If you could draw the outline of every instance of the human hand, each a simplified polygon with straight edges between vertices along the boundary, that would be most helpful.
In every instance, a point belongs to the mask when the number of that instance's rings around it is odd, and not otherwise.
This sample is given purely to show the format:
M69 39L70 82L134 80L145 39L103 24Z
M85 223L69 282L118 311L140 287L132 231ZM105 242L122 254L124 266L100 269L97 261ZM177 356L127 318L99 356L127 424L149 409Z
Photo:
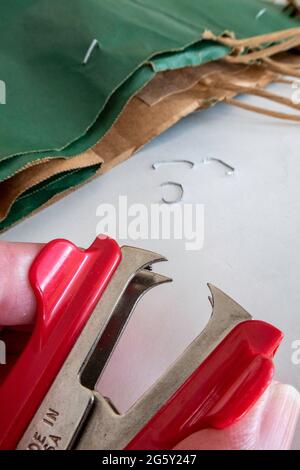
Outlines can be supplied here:
M234 425L224 430L214 430L210 429L197 432L176 446L177 450L247 450L273 450L288 449L292 441L300 409L300 395L292 386L273 383L250 412ZM35 309L35 298L28 281L28 272L30 265L41 249L43 245L33 244L0 242L0 327L30 324L34 321Z

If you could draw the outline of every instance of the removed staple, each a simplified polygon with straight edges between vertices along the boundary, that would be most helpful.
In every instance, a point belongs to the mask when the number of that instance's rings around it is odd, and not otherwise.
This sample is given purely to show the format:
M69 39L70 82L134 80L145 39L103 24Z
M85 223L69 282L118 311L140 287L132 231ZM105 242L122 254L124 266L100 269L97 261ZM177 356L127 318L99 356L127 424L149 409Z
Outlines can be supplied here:
M203 165L204 164L208 164L212 162L216 162L220 164L226 168L227 169L226 174L227 175L229 176L234 175L235 172L235 168L230 165L222 160L218 158L209 157L202 160Z
M195 164L195 163L189 160L172 160L168 161L159 161L152 164L152 168L155 170L156 170L160 167L166 165L182 164L186 164L190 166L192 168L194 168Z
M179 183L178 183L170 181L164 183L163 184L162 182L161 187L172 186L174 186L178 188L180 191L178 198L174 200L168 200L164 198L166 197L162 197L162 202L164 202L166 204L173 204L178 203L182 201L184 195L184 191L183 186Z

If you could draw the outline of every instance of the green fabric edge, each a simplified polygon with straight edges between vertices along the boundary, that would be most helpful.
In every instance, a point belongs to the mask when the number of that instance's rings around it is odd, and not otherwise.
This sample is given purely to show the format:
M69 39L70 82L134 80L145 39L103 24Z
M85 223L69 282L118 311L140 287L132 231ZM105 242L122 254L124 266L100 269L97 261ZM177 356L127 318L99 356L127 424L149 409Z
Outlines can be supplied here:
M0 223L0 231L3 231L15 224L21 219L26 217L49 202L55 196L81 184L87 181L93 177L99 169L101 165L95 165L88 168L75 170L61 174L35 186L18 198L12 207L6 219Z
M163 56L159 56L149 63L144 65L138 70L115 92L94 124L82 138L78 139L61 151L53 152L37 152L30 154L19 155L0 162L0 182L12 176L30 163L41 159L62 157L65 158L73 157L82 153L93 146L102 139L109 130L123 110L130 99L136 94L158 73L166 70L183 68L189 66L199 66L211 61L217 60L227 55L231 51L228 47L220 45L211 41L202 41L197 44L186 49L186 51L170 53Z

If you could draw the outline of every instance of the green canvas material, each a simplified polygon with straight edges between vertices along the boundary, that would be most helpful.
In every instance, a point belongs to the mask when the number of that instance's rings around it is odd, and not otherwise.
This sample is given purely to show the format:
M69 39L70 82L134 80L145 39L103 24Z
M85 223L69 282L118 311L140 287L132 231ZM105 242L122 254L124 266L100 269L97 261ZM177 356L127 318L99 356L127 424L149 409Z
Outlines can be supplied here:
M67 158L77 155L91 147L105 135L130 99L158 72L192 65L197 66L209 61L218 59L230 53L230 49L215 42L202 40L203 33L208 30L219 36L225 31L232 31L238 39L251 37L298 26L297 20L289 18L277 7L257 0L22 0L2 1L0 21L0 79L6 83L6 104L0 106L0 181L7 179L31 162L41 159L62 156ZM5 228L36 209L57 193L82 182L92 175L93 168L62 176L56 182L46 182L35 192L21 196L13 206L7 219L0 224L0 229ZM84 57L93 39L97 39L99 44L93 51L87 65L82 64ZM266 7L264 14L258 17L259 12Z
M1 135L0 160L13 155L40 151L61 150L72 142L85 134L87 130L95 121L112 95L134 72L159 53L180 50L199 40L204 29L201 25L192 27L182 26L180 22L168 22L164 15L156 14L155 7L152 13L132 0L25 0L13 0L3 4L1 8L0 29L1 48L0 52L1 78L7 85L7 104L1 108L0 123ZM84 55L95 37L99 41L100 47L96 48L87 64L83 65Z
M269 6L261 21L254 19L264 3L256 0L151 0L28 0L12 0L2 4L0 22L0 50L1 78L7 85L7 104L1 107L0 122L0 160L19 154L41 151L60 151L85 134L103 110L112 95L132 74L146 63L150 63L155 71L174 67L177 60L176 51L180 53L181 66L190 64L199 65L202 61L198 51L190 47L200 41L205 29L219 35L227 30L234 31L238 38L253 36L295 26L295 21L283 15L278 8ZM87 65L83 65L83 59L91 41L96 38L99 42L99 49L95 49ZM187 56L181 52L188 48Z
M71 171L61 175L51 178L47 181L38 185L27 192L17 199L7 217L4 221L0 222L0 231L4 230L18 222L19 220L24 218L37 209L47 204L48 201L58 194L62 193L86 182L94 176L99 168L96 164L95 166L78 170Z

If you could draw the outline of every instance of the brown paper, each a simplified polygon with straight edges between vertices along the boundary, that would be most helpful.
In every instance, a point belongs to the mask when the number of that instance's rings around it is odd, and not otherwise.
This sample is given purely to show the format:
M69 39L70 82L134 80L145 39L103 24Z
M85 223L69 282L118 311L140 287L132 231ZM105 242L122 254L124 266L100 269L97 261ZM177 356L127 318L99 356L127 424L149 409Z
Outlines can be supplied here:
M220 61L209 67L200 66L196 72L181 70L176 74L169 72L162 73L160 79L156 78L141 91L137 96L132 99L115 124L102 140L94 147L94 151L103 158L104 163L101 172L107 171L117 164L125 160L145 144L158 135L192 112L207 108L226 98L231 98L237 95L236 91L221 89L210 90L207 86L198 83L200 77L207 76L213 77L221 74L223 82L229 79L229 83L234 79L235 83L245 86L265 86L279 75L267 71L264 67L254 66L238 66L225 63ZM159 87L159 83L165 81L164 86ZM196 84L189 87L197 78Z
M64 172L87 167L102 163L101 159L92 149L84 154L78 156L71 159L67 159L59 158L45 161L41 160L35 165L27 168L1 183L0 186L0 221L6 218L12 205L16 199L29 189L44 181L54 176Z
M246 87L264 87L269 83L277 80L280 75L271 71L264 65L252 65L230 64L225 61L219 61L198 67L160 73L136 96L132 98L115 123L102 140L91 149L76 157L69 159L42 160L27 168L0 184L0 221L5 218L15 200L22 194L29 189L53 176L63 172L103 163L97 174L108 171L113 167L127 159L140 148L152 139L166 130L188 114L210 107L223 100L230 100ZM53 197L46 206L74 190L73 188ZM217 84L219 80L223 87L210 86L209 83ZM234 89L226 89L226 84L234 85ZM285 53L283 62L289 60Z

